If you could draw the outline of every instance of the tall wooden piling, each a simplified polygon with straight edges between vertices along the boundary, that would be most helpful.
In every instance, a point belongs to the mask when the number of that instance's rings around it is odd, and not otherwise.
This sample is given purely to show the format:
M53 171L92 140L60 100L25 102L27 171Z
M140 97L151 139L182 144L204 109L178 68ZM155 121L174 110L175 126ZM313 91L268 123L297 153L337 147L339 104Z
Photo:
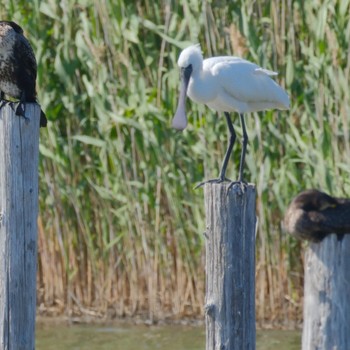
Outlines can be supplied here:
M37 253L38 180L38 155L40 108L37 104L26 104L26 115L29 121L16 115L10 106L6 105L0 111L0 349L35 349L36 279Z
M304 309L304 317L302 341L302 350L333 349L339 350L346 349L350 349L350 252L350 235L345 235L342 240L338 239L337 235L333 234L328 236L320 243L311 243L307 249L305 254Z
M206 238L206 350L255 350L256 339L255 316L255 233L256 221L255 204L256 194L254 185L248 185L243 192L241 186L235 185L227 192L228 184L205 183Z

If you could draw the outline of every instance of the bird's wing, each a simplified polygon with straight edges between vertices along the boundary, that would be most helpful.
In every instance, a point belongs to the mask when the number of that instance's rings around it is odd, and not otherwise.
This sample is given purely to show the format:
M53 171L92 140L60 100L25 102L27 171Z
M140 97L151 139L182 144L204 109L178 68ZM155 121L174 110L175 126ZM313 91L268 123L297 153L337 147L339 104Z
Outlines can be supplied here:
M258 66L254 64L239 57L231 56L218 56L214 57L208 58L203 61L203 70L210 70L214 72L218 69L220 69L221 65L231 64L242 63L248 63L252 64L258 68L260 68Z
M270 70L268 70L260 67L255 69L255 74L259 74L271 76L275 76L279 74L278 73Z
M37 70L37 64L35 56L32 48L28 40L22 35L20 37L19 44L21 47L20 49L22 57L26 72L31 79L36 80Z
M18 79L20 86L20 90L25 90L26 96L26 100L29 102L34 101L36 96L35 88L37 72L37 64L33 50L29 42L22 34L18 34L14 50L18 64Z
M240 101L248 103L251 102L265 102L282 101L287 104L288 97L284 91L270 76L278 75L277 73L260 67L253 63L237 57L216 57L212 59L209 59L206 65L202 67L210 70L213 76L217 77L222 88L231 96Z

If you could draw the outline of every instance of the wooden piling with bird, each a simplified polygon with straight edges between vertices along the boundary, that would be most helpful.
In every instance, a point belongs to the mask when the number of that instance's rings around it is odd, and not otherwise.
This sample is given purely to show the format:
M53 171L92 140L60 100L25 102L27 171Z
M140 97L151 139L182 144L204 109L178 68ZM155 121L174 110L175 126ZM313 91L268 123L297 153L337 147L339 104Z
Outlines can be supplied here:
M204 184L206 223L206 299L205 303L206 333L206 350L213 350L219 349L226 350L255 350L256 339L255 316L255 240L256 218L255 205L256 195L255 186L237 183L228 190L230 183L209 183Z
M315 189L300 192L291 202L285 213L284 222L285 230L297 238L311 241L305 251L304 272L304 292L302 350L333 349L350 349L350 305L349 301L350 289L350 279L349 275L350 267L350 198L337 198Z
M0 111L0 349L35 349L36 285L37 249L38 183L39 126L41 113L40 106L35 103L26 104L26 119L17 115L10 105L4 105Z
M246 183L243 178L243 171L248 140L244 117L245 113L257 112L276 108L282 110L288 109L290 104L289 95L271 77L278 73L260 67L253 63L237 57L221 56L204 59L199 45L192 45L181 51L178 62L181 74L181 86L178 104L172 123L173 128L183 130L187 127L186 102L187 96L196 102L205 104L216 111L224 113L229 131L229 141L218 178L203 181L197 187L204 185L207 226L206 263L206 300L207 350L230 350L255 349L255 196L255 187ZM236 139L236 134L230 115L231 111L239 113L242 130L242 147L238 179L232 182L226 178L227 165Z

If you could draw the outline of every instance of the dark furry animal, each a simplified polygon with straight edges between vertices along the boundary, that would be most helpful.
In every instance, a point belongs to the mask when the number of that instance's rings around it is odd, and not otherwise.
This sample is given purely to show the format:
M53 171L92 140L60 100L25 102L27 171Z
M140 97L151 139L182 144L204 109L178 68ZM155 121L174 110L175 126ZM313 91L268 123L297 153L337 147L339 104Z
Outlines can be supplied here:
M37 63L31 46L27 39L24 37L22 28L14 22L8 21L0 21L0 82L1 100L0 108L6 103L14 104L4 99L5 95L20 100L15 110L17 115L25 117L25 102L37 102L36 97L36 89ZM41 111L40 122L41 127L47 126L47 120L43 111Z
M313 189L301 192L293 199L285 213L284 222L284 228L291 234L299 238L315 242L321 242L326 235L336 233L341 240L343 234L350 233L350 199L344 198L338 198L332 197L327 194L317 190Z

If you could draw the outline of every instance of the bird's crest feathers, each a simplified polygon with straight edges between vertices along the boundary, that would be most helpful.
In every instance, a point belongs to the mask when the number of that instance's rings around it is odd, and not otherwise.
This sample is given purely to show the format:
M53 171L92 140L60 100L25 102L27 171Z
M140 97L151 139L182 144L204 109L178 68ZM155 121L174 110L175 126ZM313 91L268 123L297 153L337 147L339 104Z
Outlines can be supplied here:
M181 53L177 62L179 67L184 68L189 67L187 66L192 65L194 70L197 68L201 68L203 63L203 58L201 50L200 44L194 44L184 49Z

